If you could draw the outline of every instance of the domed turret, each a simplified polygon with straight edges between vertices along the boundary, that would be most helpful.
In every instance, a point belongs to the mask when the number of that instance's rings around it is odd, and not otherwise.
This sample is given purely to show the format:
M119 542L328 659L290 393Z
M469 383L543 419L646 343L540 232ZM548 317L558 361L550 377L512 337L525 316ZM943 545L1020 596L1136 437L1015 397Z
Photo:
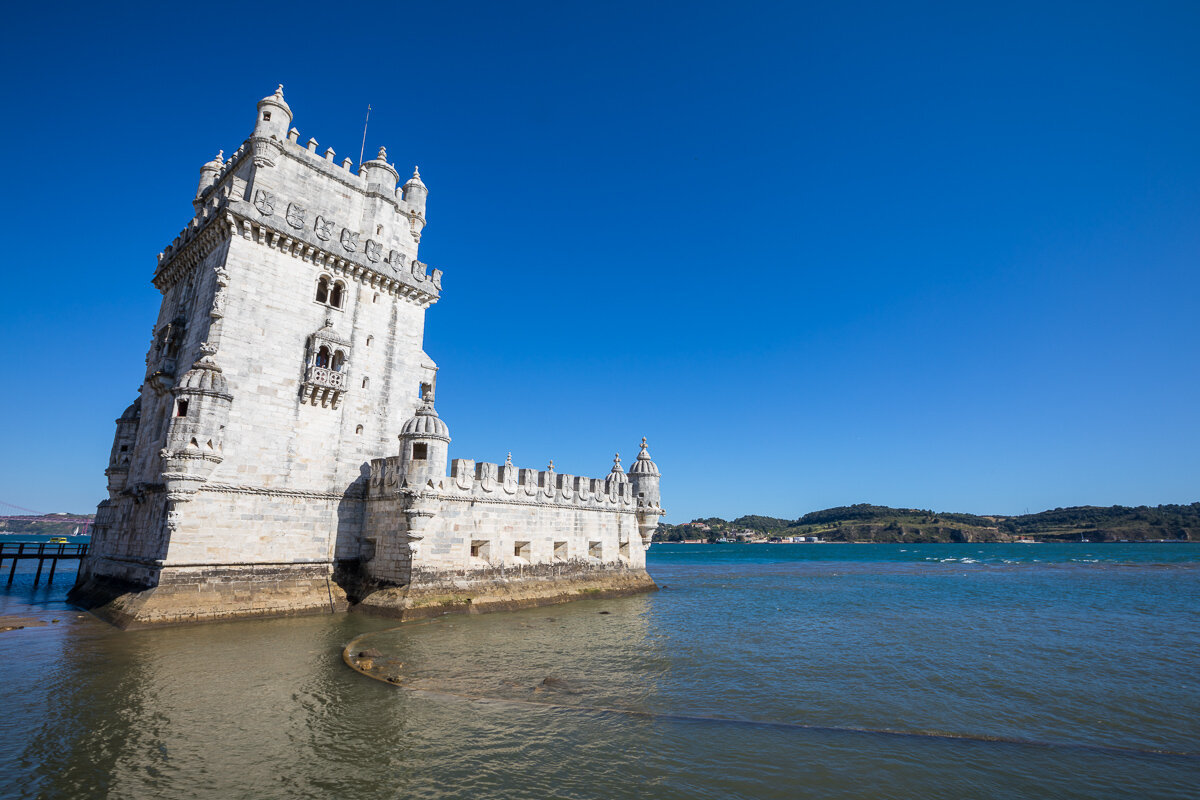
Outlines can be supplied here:
M660 474L656 465L651 459L647 446L646 438L642 437L640 453L629 471L629 478L633 486L634 499L637 505L653 508L658 508L660 504L660 493L659 488Z
M217 395L229 397L228 384L221 369L212 359L210 355L205 355L194 364L192 368L181 377L179 384L175 391L176 395Z
M424 217L428 192L427 188L421 179L418 168L414 166L414 172L412 176L403 186L403 196L410 209L419 216Z
M165 447L162 451L165 481L169 500L185 502L223 459L223 436L233 398L221 369L212 358L214 350L204 344L202 357L180 378L178 385L171 390L175 397Z
M273 138L281 142L287 140L287 132L293 117L290 107L284 100L282 83L275 92L259 101L257 105L258 114L253 135Z
M423 488L428 480L443 478L446 474L450 438L447 426L439 417L433 405L432 397L427 397L415 414L403 425L399 438L401 442L399 470L406 485L416 488Z
M628 480L622 468L619 453L614 455L614 464L610 472L609 479L613 480L619 483L624 483Z
M197 201L204 194L207 189L214 185L219 174L224 166L223 151L219 151L217 155L210 161L206 163L201 167L200 176L196 197Z
M108 479L108 489L111 497L115 498L119 492L125 488L126 482L135 448L138 428L141 415L141 397L129 405L116 422L117 429L110 455L109 465L105 472Z
M365 178L368 188L390 195L394 193L400 175L395 168L387 162L386 148L380 147L376 158L363 163L360 168L360 174Z

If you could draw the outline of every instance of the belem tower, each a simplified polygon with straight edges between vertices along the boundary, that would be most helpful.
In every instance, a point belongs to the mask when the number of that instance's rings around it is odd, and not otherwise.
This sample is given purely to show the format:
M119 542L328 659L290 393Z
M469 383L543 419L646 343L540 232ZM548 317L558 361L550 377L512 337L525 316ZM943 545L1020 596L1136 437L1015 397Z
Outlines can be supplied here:
M658 470L643 443L626 474L618 456L609 474L599 479L497 463L448 458L449 430L435 409L438 366L423 350L424 313L440 296L443 273L417 260L429 193L417 170L402 184L384 149L357 169L311 139L301 144L281 88L258 103L253 134L230 156L203 164L191 221L160 255L153 282L163 296L138 396L119 418L107 471L109 497L99 504L91 550L81 566L71 600L124 627L238 617L333 612L355 607L402 617L534 605L585 596L609 596L653 589L644 557L661 514Z

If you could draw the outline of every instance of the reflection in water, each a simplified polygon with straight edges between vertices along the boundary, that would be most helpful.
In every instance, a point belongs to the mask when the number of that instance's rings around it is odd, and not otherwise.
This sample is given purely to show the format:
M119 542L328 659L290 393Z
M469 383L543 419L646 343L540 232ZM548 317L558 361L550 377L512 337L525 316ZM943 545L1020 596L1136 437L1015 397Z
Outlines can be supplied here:
M3 797L260 798L310 796L479 798L1108 797L1188 797L1200 765L1200 758L1088 749L1126 746L1194 751L1200 731L1200 682L1192 668L1200 654L1197 565L952 566L869 562L870 547L857 562L790 563L782 558L736 563L736 550L717 548L709 561L696 549L673 563L669 549L651 569L669 588L653 595L473 617L449 617L407 626L355 615L241 622L124 633L17 588L0 596L0 613L61 619L59 623L0 634L0 684L4 687L0 765L11 777ZM402 666L402 688L363 678L342 664L341 648L359 636L356 647L377 649ZM975 736L974 740L869 734L852 728ZM990 739L1038 739L1054 747Z

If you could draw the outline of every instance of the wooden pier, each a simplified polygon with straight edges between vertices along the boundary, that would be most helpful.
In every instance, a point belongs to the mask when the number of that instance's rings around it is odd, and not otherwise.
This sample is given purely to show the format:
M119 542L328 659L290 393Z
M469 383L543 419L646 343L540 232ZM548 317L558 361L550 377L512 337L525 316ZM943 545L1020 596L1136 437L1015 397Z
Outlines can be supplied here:
M47 583L52 582L59 560L80 560L87 554L88 544L84 543L16 542L0 542L0 570L2 570L4 560L8 559L12 560L6 585L12 586L18 561L24 559L38 559L38 564L33 586L36 587L40 581L44 565L48 559L51 563Z

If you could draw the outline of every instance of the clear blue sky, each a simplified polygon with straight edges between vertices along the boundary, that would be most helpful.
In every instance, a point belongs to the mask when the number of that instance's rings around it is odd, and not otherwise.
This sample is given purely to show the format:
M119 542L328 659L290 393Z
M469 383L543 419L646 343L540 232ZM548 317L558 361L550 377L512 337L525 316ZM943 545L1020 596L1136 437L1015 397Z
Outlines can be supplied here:
M603 476L617 448L628 462L644 434L661 469L668 521L757 513L790 517L828 506L862 502L1003 514L1078 504L1152 504L1200 501L1200 45L1200 5L1193 3L439 3L155 5L23 4L8 9L3 33L5 296L0 328L9 356L1 400L0 501L44 511L88 511L101 497L114 420L138 389L159 295L149 282L157 254L188 221L200 164L249 135L257 101L282 82L301 135L357 159L366 104L373 104L367 150L383 145L399 166L418 164L431 192L421 258L446 272L443 299L427 313L426 351L440 363L438 406L454 437L450 455L542 467L552 457L562 471Z

